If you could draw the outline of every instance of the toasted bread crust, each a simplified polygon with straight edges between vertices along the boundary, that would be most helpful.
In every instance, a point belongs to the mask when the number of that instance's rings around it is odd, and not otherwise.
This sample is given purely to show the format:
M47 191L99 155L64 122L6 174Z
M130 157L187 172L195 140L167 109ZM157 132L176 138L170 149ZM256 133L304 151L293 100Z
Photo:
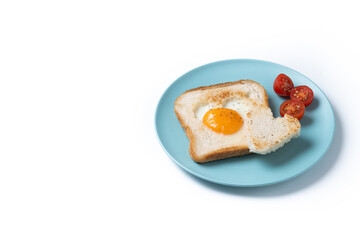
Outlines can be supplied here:
M175 113L181 125L184 130L186 135L190 142L189 151L190 156L195 162L202 163L232 157L245 155L250 153L248 146L241 146L224 148L213 151L203 156L196 155L195 150L195 146L196 140L189 126L186 125L185 122L177 111L174 106ZM200 90L206 90L211 89L231 86L237 84L242 84L249 83L259 85L263 91L266 100L266 104L268 107L268 96L264 88L258 83L254 81L250 80L238 80L240 81L222 83L208 86L204 86L188 90L178 97L175 102L175 106L177 105L177 101L185 94L189 92Z
M266 98L268 101L268 96L265 90L262 85L252 80L246 79L244 80L237 80L239 81L221 83L208 86L203 86L188 90L181 95L176 99L175 104L175 106L178 99L179 99L185 94L189 92L191 92L199 90L207 90L217 88L226 87L238 84L242 84L249 83L255 84L259 86L263 89L263 93L266 97ZM267 101L266 100L266 105L269 106Z
M240 146L238 147L232 147L220 149L209 153L203 157L198 157L193 154L192 149L191 147L189 150L190 156L191 156L193 160L199 163L203 163L211 161L233 157L238 156L247 155L245 154L250 154L250 152L247 146Z

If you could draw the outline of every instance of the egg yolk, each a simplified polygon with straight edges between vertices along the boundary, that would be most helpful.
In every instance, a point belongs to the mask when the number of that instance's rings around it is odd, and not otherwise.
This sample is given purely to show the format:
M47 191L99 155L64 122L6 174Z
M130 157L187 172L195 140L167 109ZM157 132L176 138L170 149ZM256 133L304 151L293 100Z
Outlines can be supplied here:
M241 127L243 123L243 121L240 115L235 111L231 109L225 108L216 108L210 110L204 115L203 119L203 123L208 127L214 131L222 134L229 135L234 133L238 131Z

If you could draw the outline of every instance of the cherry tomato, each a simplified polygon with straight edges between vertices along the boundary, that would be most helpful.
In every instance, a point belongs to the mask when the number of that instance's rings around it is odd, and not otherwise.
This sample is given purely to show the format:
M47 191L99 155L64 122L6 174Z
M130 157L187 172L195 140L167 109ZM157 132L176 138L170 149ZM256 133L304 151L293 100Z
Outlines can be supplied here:
M287 75L283 74L279 74L275 80L273 86L274 92L281 96L289 96L290 94L291 89L295 88L294 87L294 85L292 81Z
M291 115L299 120L303 117L305 110L305 105L301 102L292 100L288 100L284 102L283 102L280 107L280 114L283 118L285 114Z
M298 86L292 89L290 93L290 98L293 100L302 102L305 106L306 106L310 105L313 100L313 91L308 87L304 85L302 86Z

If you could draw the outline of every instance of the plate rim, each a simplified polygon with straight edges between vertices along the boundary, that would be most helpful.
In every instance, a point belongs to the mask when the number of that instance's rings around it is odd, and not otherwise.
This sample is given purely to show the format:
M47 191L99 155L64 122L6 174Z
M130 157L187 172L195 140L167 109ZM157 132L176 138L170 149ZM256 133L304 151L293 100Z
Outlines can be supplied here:
M320 87L316 84L309 78L303 74L291 68L281 64L270 61L256 59L244 58L239 58L237 59L230 59L220 60L212 62L207 63L194 68L186 72L180 76L169 85L162 94L157 103L155 112L154 121L156 136L159 143L162 148L171 160L187 172L199 178L216 184L234 187L259 187L272 185L284 182L292 179L306 172L315 166L319 162L320 162L326 153L333 142L336 124L334 111L332 107L331 103L326 95ZM158 128L157 119L159 114L160 108L160 104L165 96L169 89L178 82L185 76L204 67L215 64L230 62L236 62L241 61L257 62L276 65L280 67L286 68L300 75L309 81L317 87L324 96L326 100L329 105L331 112L331 138L326 147L325 146L325 150L318 159L308 166L295 174L283 179L268 182L260 184L243 184L233 183L225 181L219 181L202 174L200 174L185 166L179 163L168 151L163 144L160 138Z

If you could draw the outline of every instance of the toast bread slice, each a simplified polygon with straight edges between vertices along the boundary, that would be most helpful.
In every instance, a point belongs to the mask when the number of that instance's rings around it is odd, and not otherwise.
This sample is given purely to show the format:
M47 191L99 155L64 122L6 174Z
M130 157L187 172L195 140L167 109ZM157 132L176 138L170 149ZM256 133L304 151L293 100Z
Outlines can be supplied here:
M174 108L175 113L190 142L189 153L192 159L197 162L202 163L237 156L241 156L253 152L263 154L275 150L293 137L298 135L300 131L300 123L290 116L278 119L274 119L271 111L268 105L268 97L264 88L257 82L250 80L239 80L239 81L223 83L209 86L195 88L187 91L181 95L176 99ZM214 132L203 124L202 117L208 109L223 107L232 109L238 112L244 121L243 125L239 131L230 135L225 135ZM274 134L267 128L270 126L278 131ZM262 122L267 123L261 127ZM292 123L291 127L288 126Z

